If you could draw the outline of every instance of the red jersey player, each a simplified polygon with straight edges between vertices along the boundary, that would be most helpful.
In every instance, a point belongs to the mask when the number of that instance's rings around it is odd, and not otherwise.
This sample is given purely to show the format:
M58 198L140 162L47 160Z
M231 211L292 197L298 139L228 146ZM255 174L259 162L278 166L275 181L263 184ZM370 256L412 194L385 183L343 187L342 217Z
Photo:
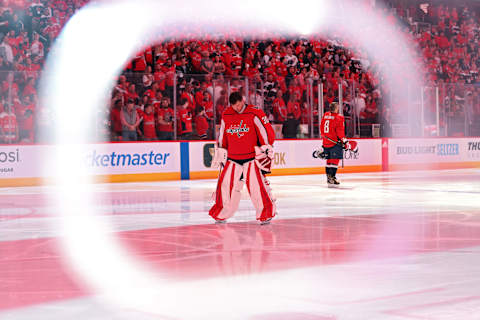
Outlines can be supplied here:
M338 102L332 102L330 106L330 111L325 113L322 119L320 126L321 134L323 138L323 150L318 153L323 153L320 157L327 159L326 169L327 183L329 187L338 187L339 183L336 178L336 173L340 159L343 159L343 149L350 149L356 151L356 141L348 142L345 136L344 117L338 113L339 107Z
M230 106L226 108L222 115L220 131L214 157L212 161L212 167L218 167L222 164L225 164L217 183L215 203L208 214L218 222L224 222L229 218L233 216L238 207L244 182L247 184L247 188L256 210L256 219L266 225L276 214L276 208L269 184L263 174L270 172L271 163L273 156L274 131L265 113L251 105L245 105L242 95L238 92L233 92L229 98Z

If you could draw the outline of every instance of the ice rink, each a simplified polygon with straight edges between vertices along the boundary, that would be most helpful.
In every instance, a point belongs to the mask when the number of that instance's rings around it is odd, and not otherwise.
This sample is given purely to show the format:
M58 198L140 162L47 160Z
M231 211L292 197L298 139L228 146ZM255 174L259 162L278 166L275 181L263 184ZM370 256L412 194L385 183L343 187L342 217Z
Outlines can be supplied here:
M277 277L281 289L264 299L277 301L283 308L262 310L260 301L255 311L246 305L243 311L232 313L230 319L262 320L403 319L480 319L480 169L463 170L349 174L339 174L342 189L327 189L324 175L269 177L278 208L278 215L270 225L261 226L254 220L255 214L245 187L239 211L226 225L216 225L208 215L216 180L205 180L91 185L100 198L96 205L111 228L136 259L144 262L173 281L186 283L213 279L226 281L230 278L254 276L261 283L263 277ZM154 315L107 304L75 277L66 265L58 246L60 238L52 197L55 187L4 188L0 190L0 320L184 319L175 315ZM300 290L294 283L282 282L286 275L311 284L308 289Z

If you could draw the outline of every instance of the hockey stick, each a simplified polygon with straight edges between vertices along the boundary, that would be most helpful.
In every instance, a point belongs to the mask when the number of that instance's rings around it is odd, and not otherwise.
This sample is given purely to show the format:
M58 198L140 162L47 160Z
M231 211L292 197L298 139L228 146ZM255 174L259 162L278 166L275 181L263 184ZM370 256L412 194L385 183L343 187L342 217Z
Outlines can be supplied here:
M342 146L343 149L343 143L340 141L333 141L335 140L328 138L330 137L324 137L327 139L331 142L336 144Z

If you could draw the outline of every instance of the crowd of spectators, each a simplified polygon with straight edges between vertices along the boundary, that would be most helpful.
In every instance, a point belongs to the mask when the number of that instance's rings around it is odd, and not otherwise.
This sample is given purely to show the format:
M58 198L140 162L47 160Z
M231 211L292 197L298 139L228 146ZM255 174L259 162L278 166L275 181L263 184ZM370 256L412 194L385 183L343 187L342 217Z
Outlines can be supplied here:
M51 123L46 109L39 105L37 91L38 80L51 44L58 36L64 25L73 14L88 1L84 0L1 0L0 5L0 143L15 143L19 142L30 143L36 141L35 134L36 128L43 126L48 127Z
M273 123L284 124L289 117L295 120L287 123L306 124L318 120L317 107L310 113L310 105L317 105L318 97L317 84L322 82L324 86L324 99L327 104L335 100L338 95L339 83L343 85L345 103L353 102L350 88L355 81L357 95L366 98L365 106L362 110L362 117L371 117L373 122L378 112L376 105L380 97L366 70L361 67L360 60L353 57L350 51L333 41L313 39L285 39L279 38L266 41L197 41L172 41L156 45L138 54L120 77L112 95L111 107L114 111L111 118L112 140L122 140L126 138L123 132L130 131L133 125L138 135L130 135L136 139L143 136L150 140L141 129L142 122L132 118L129 123L119 110L130 102L134 104L140 119L145 115L145 108L151 104L157 125L157 138L166 137L162 131L176 132L183 138L205 139L213 137L213 124L217 123L227 103L228 92L241 91L250 103L255 104L264 111ZM174 100L179 105L176 128L174 122L173 105Z
M186 115L177 117L177 128L171 123L171 130L183 135L184 126L192 132L191 137L204 138L204 126L199 126L200 134L196 133L195 121L197 114L206 119L211 133L226 103L226 91L242 90L248 100L263 109L273 123L288 125L283 132L285 137L295 137L298 130L290 130L292 126L297 127L301 124L317 123L317 108L309 108L318 104L316 85L322 81L324 101L326 105L339 98L339 83L342 84L344 112L348 116L355 116L363 123L385 123L390 126L393 118L400 119L406 114L404 100L389 96L382 86L379 70L359 48L344 48L339 39L321 39L313 38L292 40L280 38L263 41L172 41L154 46L138 54L125 71L128 83L135 83L135 93L142 99L158 99L157 95L166 96L172 109L173 91L177 93L176 100L190 97ZM478 104L465 101L477 101L480 96L480 87L472 85L478 83L480 25L476 9L463 4L426 6L412 5L412 1L393 1L389 3L395 10L386 9L387 19L396 22L413 43L425 68L426 85L441 87L441 126L445 127L448 121L455 118L464 119L466 115L471 123L480 113L480 108ZM426 99L426 119L435 119L435 99ZM119 123L112 139L120 139ZM177 75L176 90L173 90L173 75ZM154 106L154 114L158 114L160 109ZM138 111L142 113L142 104L138 104ZM143 79L135 74L144 74ZM191 124L185 126L184 120Z
M211 139L222 112L227 105L228 92L242 91L248 101L263 109L273 123L283 125L283 137L298 138L301 125L317 124L318 84L323 83L323 99L326 105L338 99L341 85L344 113L349 117L356 117L362 123L391 123L397 112L403 112L400 100L392 98L383 87L378 65L369 61L368 55L358 47L343 47L341 38L313 37L291 39L275 37L268 40L246 41L242 39L174 40L156 44L137 54L118 78L118 82L112 92L111 103L99 114L98 132L107 134L112 141L151 140L170 140L176 136L182 139ZM35 128L52 126L47 107L38 104L37 81L49 48L67 21L88 0L2 0L0 6L0 139L5 143L37 141ZM442 107L446 115L468 115L472 122L480 113L478 101L480 88L469 84L477 84L480 64L479 48L480 26L477 12L473 7L462 4L420 6L404 0L390 0L386 12L390 20L400 22L399 26L414 43L426 68L427 82L442 89Z
M401 0L397 5L397 13L404 18L410 16L418 22L412 26L411 34L418 47L418 51L422 53L422 60L427 69L425 73L427 77L426 82L432 87L436 86L440 87L441 105L443 110L441 120L441 127L447 127L451 130L443 130L442 135L458 134L462 130L466 135L480 134L473 125L480 115L480 86L476 85L480 80L479 76L480 58L480 24L478 6L471 2L469 3L440 1L434 5L424 4L418 7L414 7L403 4ZM435 114L435 100L431 93L428 97L426 116L432 124Z

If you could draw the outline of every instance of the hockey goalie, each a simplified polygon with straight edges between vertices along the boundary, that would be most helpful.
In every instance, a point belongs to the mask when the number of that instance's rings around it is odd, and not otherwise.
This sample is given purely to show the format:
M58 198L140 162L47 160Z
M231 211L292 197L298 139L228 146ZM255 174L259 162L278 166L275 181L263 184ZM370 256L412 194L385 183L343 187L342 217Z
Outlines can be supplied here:
M219 135L211 167L222 167L218 180L215 195L215 203L208 213L218 223L222 223L233 216L238 208L242 190L245 183L256 211L256 219L262 224L267 224L276 214L276 208L269 184L265 176L270 170L274 154L273 150L274 132L272 127L263 111L244 103L242 95L236 91L229 96L230 106L223 112Z

